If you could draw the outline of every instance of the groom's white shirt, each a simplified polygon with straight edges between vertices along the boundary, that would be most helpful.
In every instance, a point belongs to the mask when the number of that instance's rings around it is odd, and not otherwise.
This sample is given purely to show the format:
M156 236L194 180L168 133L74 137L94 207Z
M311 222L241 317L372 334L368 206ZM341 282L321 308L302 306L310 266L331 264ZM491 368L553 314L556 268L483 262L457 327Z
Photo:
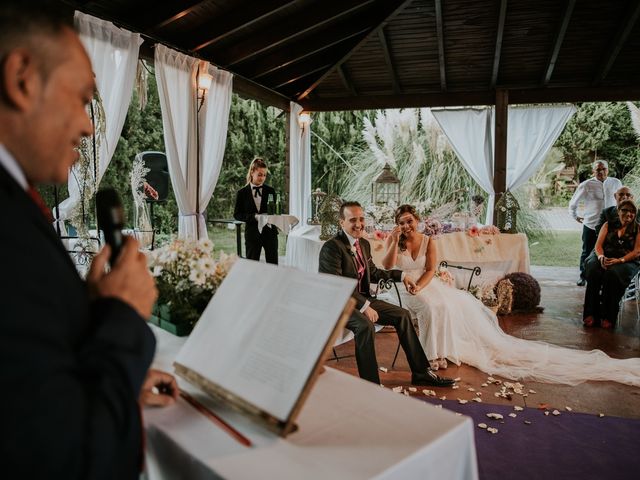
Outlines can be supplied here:
M19 185L26 191L28 187L28 183L26 178L20 166L10 152L5 148L3 144L0 144L0 164Z

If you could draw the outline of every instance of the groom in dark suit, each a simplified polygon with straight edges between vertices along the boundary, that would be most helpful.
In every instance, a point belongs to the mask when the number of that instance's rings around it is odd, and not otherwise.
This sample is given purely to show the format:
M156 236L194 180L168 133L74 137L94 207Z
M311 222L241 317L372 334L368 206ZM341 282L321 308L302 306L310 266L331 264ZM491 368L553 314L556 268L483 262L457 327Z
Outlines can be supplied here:
M104 268L110 253L107 246L95 259L85 281L81 278L48 219L48 212L34 185L66 182L70 166L79 158L76 150L82 137L92 133L93 127L85 109L93 95L95 84L90 61L73 27L72 16L61 13L60 2L3 0L0 4L0 220L3 224L0 240L0 380L3 390L0 401L2 478L129 479L138 479L142 460L142 429L138 397L154 353L155 339L145 321L157 296L154 281L146 267L146 260L134 239L128 239L108 274ZM153 373L144 387L149 390L153 384Z
M415 385L448 386L453 385L454 381L437 375L431 370L426 356L420 344L412 324L408 310L371 297L370 283L389 279L403 282L407 288L415 286L414 281L399 270L383 270L376 267L371 258L369 242L363 236L365 224L364 211L358 202L344 202L340 209L340 224L342 229L336 236L325 243L320 251L319 272L358 279L358 284L352 295L356 302L356 308L345 326L355 334L356 360L361 378L380 384L374 341L374 323L394 326L412 372L411 383Z

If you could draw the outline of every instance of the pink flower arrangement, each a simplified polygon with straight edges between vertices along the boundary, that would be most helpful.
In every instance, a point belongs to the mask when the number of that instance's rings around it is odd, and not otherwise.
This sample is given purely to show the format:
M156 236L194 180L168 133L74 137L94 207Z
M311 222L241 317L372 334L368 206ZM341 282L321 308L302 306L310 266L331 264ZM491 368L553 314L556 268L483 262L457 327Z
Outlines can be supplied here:
M375 230L373 235L376 240L383 240L387 238L389 234L389 232L385 232L380 230Z
M438 268L434 276L447 285L453 287L455 283L455 279L451 273L447 268L443 267L438 267Z
M478 225L473 225L467 229L467 235L471 236L472 237L478 237L480 234L480 229L476 226Z

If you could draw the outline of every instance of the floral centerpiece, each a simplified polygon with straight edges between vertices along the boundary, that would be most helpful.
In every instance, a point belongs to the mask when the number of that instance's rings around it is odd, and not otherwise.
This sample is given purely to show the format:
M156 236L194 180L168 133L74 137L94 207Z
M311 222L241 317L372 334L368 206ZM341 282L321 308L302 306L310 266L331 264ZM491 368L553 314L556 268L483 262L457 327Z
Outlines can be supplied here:
M191 331L211 298L230 270L237 257L221 252L218 262L213 257L213 243L207 239L196 241L178 239L163 247L148 253L148 264L156 281L159 294L154 311L155 323L177 335L186 335Z

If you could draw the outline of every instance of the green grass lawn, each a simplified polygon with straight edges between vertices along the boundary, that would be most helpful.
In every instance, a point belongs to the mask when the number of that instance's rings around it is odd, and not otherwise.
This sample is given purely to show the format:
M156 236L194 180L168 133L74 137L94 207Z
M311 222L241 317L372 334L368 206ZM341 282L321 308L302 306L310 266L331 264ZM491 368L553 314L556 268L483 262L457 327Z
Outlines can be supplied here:
M581 252L581 232L555 232L552 237L538 241L529 241L530 259L531 265L577 267L578 265Z
M214 250L217 256L219 251L223 251L228 254L237 253L236 240L236 233L234 225L230 230L225 224L215 224L209 226L209 237L214 244ZM278 238L279 255L284 257L286 249L286 236L279 233ZM243 227L242 246L242 251L243 255L246 254L244 242L244 229Z

